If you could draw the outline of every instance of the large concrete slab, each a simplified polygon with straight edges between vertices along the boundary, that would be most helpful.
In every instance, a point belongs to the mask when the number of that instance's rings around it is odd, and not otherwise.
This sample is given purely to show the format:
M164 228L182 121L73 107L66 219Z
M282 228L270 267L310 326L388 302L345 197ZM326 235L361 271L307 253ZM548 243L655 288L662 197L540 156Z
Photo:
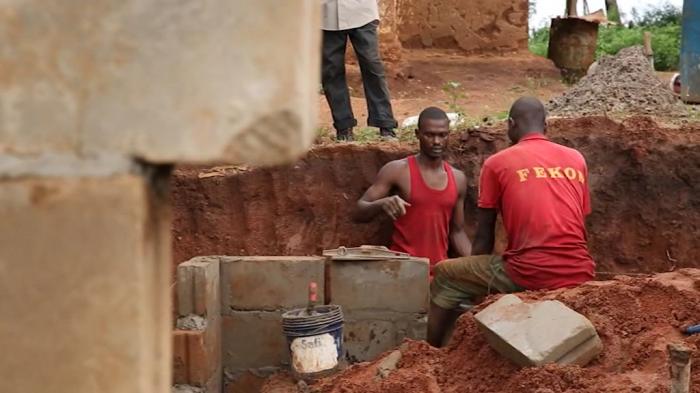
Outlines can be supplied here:
M427 259L419 258L412 258L405 260L353 261L333 261L329 263L329 290L331 303L341 305L346 312L351 312L359 310L373 310L415 313L427 312L429 292L429 264Z
M320 18L318 2L303 0L270 0L248 1L208 0L189 2L122 0L98 0L74 2L48 2L40 0L0 2L0 51L2 55L0 85L0 148L23 156L56 153L93 153L106 151L156 162L224 160L231 163L272 164L291 160L302 154L314 139L320 74Z
M318 294L318 304L323 304L325 287L324 270L325 258L321 257L287 256L253 256L249 257L221 257L221 269L223 313L229 315L236 310L265 310L270 311L305 307L308 303L308 286L310 281L317 282Z
M76 178L7 180L0 183L0 308L4 316L0 325L0 348L1 392L108 393L147 393L167 391L170 385L170 302L168 279L170 268L170 220L166 197L152 194L150 185L141 176L125 174L97 179ZM32 16L40 19L45 15L41 12Z
M183 317L194 314L206 318L219 317L221 312L219 261L219 257L196 257L179 265L177 269L177 286L178 316Z
M289 353L286 339L282 329L282 312L267 312L239 311L224 316L222 325L223 333L223 366L226 373L235 373L242 370L289 365Z
M486 336L488 342L499 353L521 366L539 366L549 363L572 364L584 365L597 356L602 351L602 344L592 323L582 315L572 310L559 301L543 301L531 303L524 303L516 295L505 295L474 316L477 323Z

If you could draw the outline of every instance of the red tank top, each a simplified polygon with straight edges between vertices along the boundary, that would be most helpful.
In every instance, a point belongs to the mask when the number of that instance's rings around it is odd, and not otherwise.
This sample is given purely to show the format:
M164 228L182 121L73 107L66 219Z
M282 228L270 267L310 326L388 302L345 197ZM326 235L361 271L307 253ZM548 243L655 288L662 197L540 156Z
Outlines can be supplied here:
M453 210L458 198L458 193L451 167L448 163L444 162L444 169L447 174L447 186L442 190L436 190L428 187L422 176L415 156L407 157L410 174L410 193L408 202L412 205L407 208L407 213L395 221L391 250L406 252L413 256L429 258L431 277L434 265L447 258L449 228Z

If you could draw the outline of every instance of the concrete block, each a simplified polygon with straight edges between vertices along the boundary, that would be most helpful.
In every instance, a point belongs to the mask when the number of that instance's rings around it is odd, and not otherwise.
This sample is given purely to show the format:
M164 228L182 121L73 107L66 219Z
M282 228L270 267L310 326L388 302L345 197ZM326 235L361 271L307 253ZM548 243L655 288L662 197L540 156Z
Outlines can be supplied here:
M582 315L570 309L558 301L544 301L532 303L523 303L516 295L506 295L477 314L475 318L479 326L486 336L488 342L494 349L517 364L523 366L537 366L549 363L577 364L582 366L599 354L602 349L602 344L592 323Z
M350 362L367 361L373 360L384 352L400 345L405 338L420 340L425 339L427 327L427 318L425 314L419 314L384 312L363 311L345 314L344 335L345 358Z
M270 311L305 307L308 303L308 285L310 281L315 281L318 286L318 300L320 305L324 303L324 268L325 258L321 257L276 256L272 257L254 256L252 257L222 257L221 267L222 279L223 313L231 315L234 310L266 310Z
M169 293L170 255L170 219L166 197L153 192L148 182L140 176L124 174L101 178L20 179L0 181L0 309L7 317L0 324L0 347L7 356L0 356L0 392L40 392L50 390L55 393L141 393L164 392L170 388L171 346L171 305ZM0 19L9 17L0 11Z
M421 258L414 258L406 260L354 261L333 261L329 263L329 289L331 303L341 305L345 312L353 312L357 310L388 310L396 312L418 313L427 311L429 300L429 264L427 259Z
M223 365L225 371L232 371L244 369L281 366L289 364L289 353L286 339L282 331L281 311L267 312L240 311L223 316Z
M181 318L192 314L207 318L208 317L216 317L220 315L220 290L219 257L196 257L179 265L177 269L177 286L178 314Z
M24 156L58 152L87 153L112 151L154 162L199 161L223 160L230 163L269 164L289 161L302 154L314 139L317 115L320 56L320 24L319 3L305 0L253 1L206 0L195 2L181 2L126 0L115 3L109 0L49 4L40 0L2 2L0 11L0 51L3 55L2 88L0 92L0 138L3 148Z
M213 381L221 380L221 317L213 319L212 323L203 330L182 330L178 329L173 331L173 383L205 387Z

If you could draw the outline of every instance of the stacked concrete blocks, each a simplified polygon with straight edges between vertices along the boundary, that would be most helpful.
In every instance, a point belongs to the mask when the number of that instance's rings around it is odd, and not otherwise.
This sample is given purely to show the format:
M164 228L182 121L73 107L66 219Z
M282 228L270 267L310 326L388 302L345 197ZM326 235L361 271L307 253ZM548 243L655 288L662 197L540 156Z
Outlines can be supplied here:
M383 352L399 345L404 338L424 339L426 335L429 285L429 263L427 259L413 258L409 259L396 259L357 261L328 261L328 275L329 297L328 302L342 306L345 317L344 339L347 359L352 362L371 360Z
M251 372L256 375L266 375L277 368L287 367L290 361L287 342L282 331L282 313L295 308L305 307L308 303L308 286L311 281L318 283L318 304L324 304L324 271L325 257L297 257L293 256L277 257L251 256L250 257L221 257L221 271L223 330L223 364L228 386L233 386L239 378Z
M477 314L475 318L490 345L499 353L521 366L540 366L548 363L569 364L584 366L596 357L602 350L602 343L592 323L582 315L570 309L558 301L543 301L532 303L524 303L516 295L506 295Z
M221 345L222 340L220 304L221 304L220 287L220 266L218 257L197 257L179 265L177 271L177 328L173 333L173 383L177 385L187 385L200 388L204 393L220 393L222 388Z

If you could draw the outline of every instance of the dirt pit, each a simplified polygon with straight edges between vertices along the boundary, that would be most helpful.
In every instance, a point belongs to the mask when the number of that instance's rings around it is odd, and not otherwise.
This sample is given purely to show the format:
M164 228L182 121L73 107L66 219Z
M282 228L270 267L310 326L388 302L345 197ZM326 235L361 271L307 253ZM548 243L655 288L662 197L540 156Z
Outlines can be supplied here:
M590 319L595 326L604 344L604 350L598 358L585 367L549 365L538 368L518 368L491 349L478 329L472 314L465 314L459 320L450 344L442 349L434 349L424 342L407 340L401 347L402 356L396 369L384 379L377 378L377 368L381 358L373 362L355 365L341 373L310 386L310 392L335 393L392 393L415 392L551 393L638 392L658 393L669 391L668 360L666 346L673 342L682 342L695 351L692 361L695 365L700 359L700 336L683 336L679 329L690 324L697 324L700 313L700 269L684 269L647 278L617 277L613 280L592 282L573 289L520 294L525 301L557 299ZM298 392L290 377L280 375L271 379L261 391L268 393ZM700 392L700 367L694 367L691 376L692 392ZM479 310L499 297L493 296L481 305Z
M415 144L384 143L380 144L338 144L316 147L295 164L273 168L180 168L175 172L172 193L174 209L174 265L198 255L318 255L323 249L366 244L388 244L392 228L389 218L379 218L368 224L356 224L349 218L356 201L370 184L378 170L387 161L403 157L416 151ZM549 122L549 134L554 141L580 150L588 161L593 212L588 219L589 246L601 278L609 278L612 272L664 272L675 268L700 266L700 181L700 125L665 129L646 117L635 117L619 122L600 117L574 119L556 119ZM503 126L489 129L457 132L452 137L450 162L468 175L469 183L465 209L469 235L473 235L479 170L486 157L508 146ZM505 236L499 226L497 252L505 246Z

